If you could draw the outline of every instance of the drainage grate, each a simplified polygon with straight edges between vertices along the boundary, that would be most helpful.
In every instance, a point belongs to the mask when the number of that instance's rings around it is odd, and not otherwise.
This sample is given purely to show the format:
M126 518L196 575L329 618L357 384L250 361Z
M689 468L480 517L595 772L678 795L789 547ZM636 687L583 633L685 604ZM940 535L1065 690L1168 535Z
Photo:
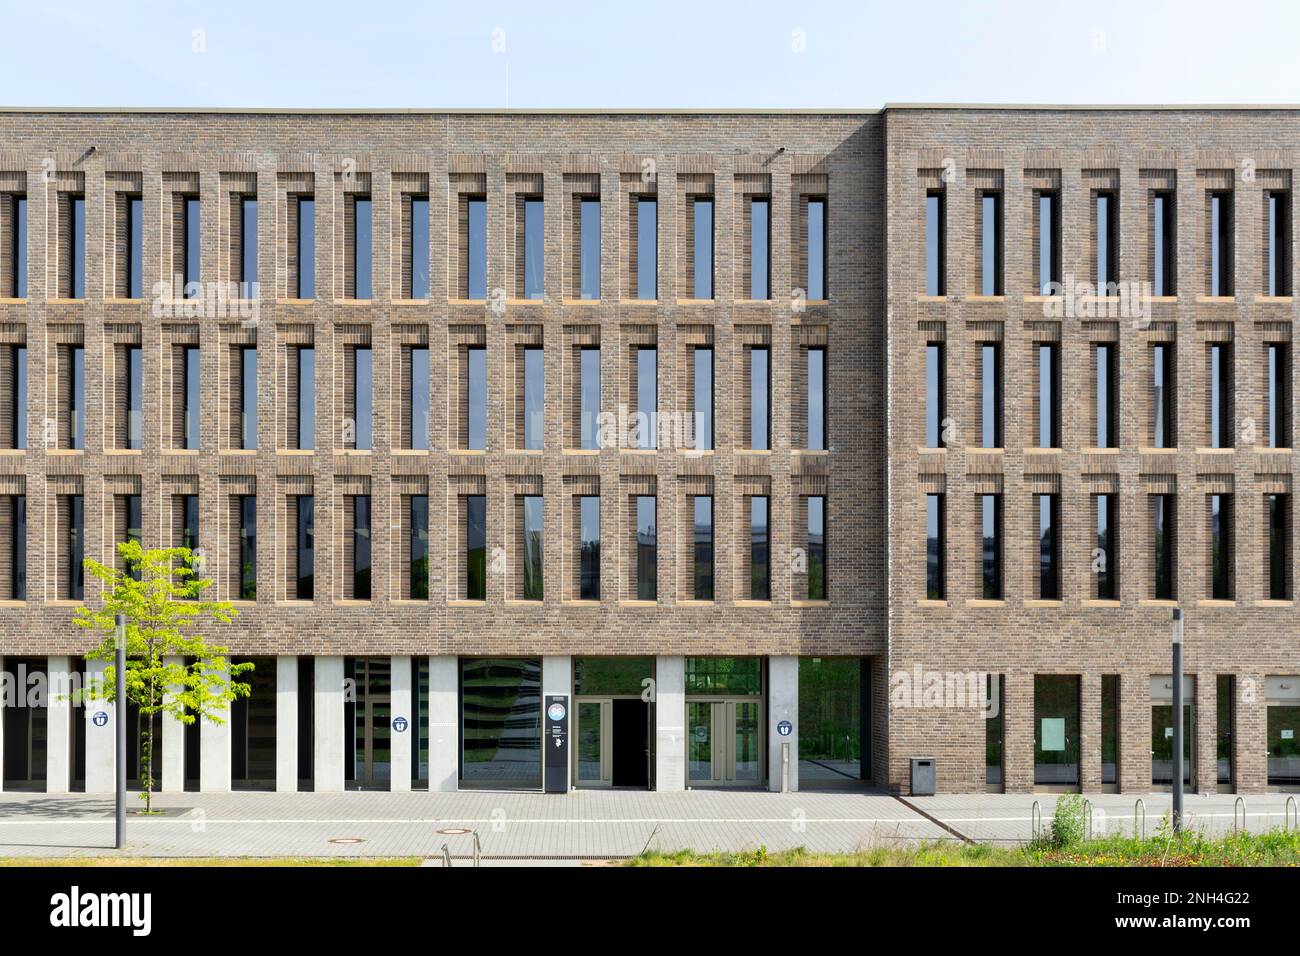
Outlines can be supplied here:
M332 844L344 845L359 844L365 842L364 838L348 837L344 837L342 838L333 838L326 841Z

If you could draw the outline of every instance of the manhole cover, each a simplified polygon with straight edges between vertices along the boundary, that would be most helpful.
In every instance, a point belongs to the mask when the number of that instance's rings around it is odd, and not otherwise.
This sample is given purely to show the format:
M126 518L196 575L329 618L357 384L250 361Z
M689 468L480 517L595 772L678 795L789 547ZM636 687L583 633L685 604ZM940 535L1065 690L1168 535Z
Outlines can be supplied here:
M470 833L471 829L451 827L437 830L436 833L444 835L462 835Z
M348 837L346 838L333 838L327 841L332 844L339 844L343 845L358 844L366 841L362 838Z

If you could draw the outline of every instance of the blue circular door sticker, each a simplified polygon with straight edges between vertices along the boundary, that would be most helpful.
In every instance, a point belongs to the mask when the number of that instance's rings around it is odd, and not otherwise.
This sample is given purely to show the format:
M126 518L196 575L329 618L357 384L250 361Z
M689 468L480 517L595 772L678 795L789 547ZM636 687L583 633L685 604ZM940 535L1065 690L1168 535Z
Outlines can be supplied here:
M102 710L94 713L91 719L93 724L98 727L103 727L107 725L108 721L108 714Z
M393 730L398 733L403 733L408 729L409 723L405 717L398 716L393 719L392 724Z
M792 723L787 720L783 720L778 723L777 728L779 735L784 736L790 736L792 732Z

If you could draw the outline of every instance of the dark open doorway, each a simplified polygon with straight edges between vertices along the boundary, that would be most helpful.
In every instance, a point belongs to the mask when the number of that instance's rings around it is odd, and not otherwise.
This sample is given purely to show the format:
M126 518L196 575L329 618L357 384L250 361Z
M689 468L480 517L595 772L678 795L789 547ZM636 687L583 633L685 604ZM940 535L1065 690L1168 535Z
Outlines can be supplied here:
M612 765L612 785L616 787L647 787L649 782L649 709L647 703L639 699L615 698L613 702Z

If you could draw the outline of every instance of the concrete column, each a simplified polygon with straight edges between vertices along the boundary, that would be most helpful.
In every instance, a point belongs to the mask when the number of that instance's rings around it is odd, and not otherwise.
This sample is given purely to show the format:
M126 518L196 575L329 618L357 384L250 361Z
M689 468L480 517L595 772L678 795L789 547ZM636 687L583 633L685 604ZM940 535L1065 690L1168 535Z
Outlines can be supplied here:
M113 793L115 789L115 705L101 697L87 698L83 710L85 721L85 793ZM87 680L92 684L104 685L107 662L100 660L88 660L87 665ZM94 719L97 714L104 714L107 718L100 727Z
M686 772L685 755L685 659L680 656L659 656L656 661L655 696L656 733L655 748L656 772L655 789L661 791L682 791L685 787Z
M454 656L431 656L429 660L429 792L451 792L458 790L459 738L459 677L458 658Z
M185 758L185 725L179 718L165 712L161 716L161 792L184 792ZM164 658L165 665L183 665L183 657L169 656ZM168 695L178 693L181 689L178 685L169 689Z
M65 793L70 790L71 780L72 702L69 696L72 690L71 671L71 658L66 656L52 656L47 659L47 793Z
M390 684L391 702L390 726L400 718L405 718L407 728L400 732L393 725L390 740L390 790L394 792L406 792L411 790L412 772L412 739L418 735L418 728L414 725L412 705L412 691L413 687L412 660L410 656L393 656L391 660Z
M344 788L344 713L344 660L342 656L318 656L314 658L315 667L314 682L314 788L316 792L341 792Z
M768 754L768 790L776 792L799 790L798 761L799 658L795 656L773 656L768 659L768 726L767 730ZM785 720L792 728L789 736L782 736L777 728Z
M199 717L200 727L200 791L206 793L223 793L231 791L232 760L231 747L232 734L230 709L227 707L217 715L223 722L217 723L204 717ZM228 671L223 675L228 679Z
M542 677L543 709L547 697L553 695L565 695L568 702L567 706L572 710L573 681L572 666L572 657L567 655L543 656L542 665ZM566 765L565 790L569 790L572 785L572 760ZM576 746L576 740L571 736L574 724L571 712L569 721L570 735L570 748ZM550 742L544 739L544 746L549 746ZM545 728L545 720L543 715L543 725Z
M276 657L276 792L296 792L299 778L298 767L298 657L291 655L284 655Z

